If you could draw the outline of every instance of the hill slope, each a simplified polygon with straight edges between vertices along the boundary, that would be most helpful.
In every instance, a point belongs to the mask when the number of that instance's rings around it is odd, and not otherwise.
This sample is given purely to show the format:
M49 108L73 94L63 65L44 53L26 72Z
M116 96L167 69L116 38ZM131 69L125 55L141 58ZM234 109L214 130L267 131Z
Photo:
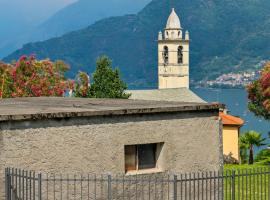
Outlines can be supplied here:
M268 0L226 0L222 1L218 0L181 0L174 4L177 12L181 18L182 26L190 31L191 39L191 78L195 80L209 79L228 72L254 69L254 66L261 61L268 59L270 52L270 5ZM102 54L106 54L112 58L115 65L119 66L125 78L131 85L148 86L152 86L156 84L157 74L157 33L164 28L170 10L167 0L153 0L150 4L143 9L138 15L131 15L106 19L100 21L85 29L67 34L61 37L42 42L27 44L21 49L6 57L4 61L8 61L18 58L20 55L34 53L41 58L49 57L52 59L62 59L70 63L72 68L71 76L79 70L94 71L96 58Z
M41 40L63 35L65 33L87 27L97 21L108 17L115 16L120 16L126 14L132 14L136 13L144 7L151 0L108 0L80 0L61 10L51 17L46 21L37 27L36 31L31 35L35 38Z
M0 39L0 58L15 50L20 47L25 43L39 41L43 41L50 38L60 36L67 32L76 30L87 27L92 24L96 21L105 18L113 16L120 16L126 14L132 14L136 13L142 9L151 0L79 0L67 6L62 9L45 21L33 24L29 28L23 24L18 23L13 27L16 27L17 32L10 30L9 31L6 38L2 37L2 42ZM21 21L23 17L29 15L22 15L20 18L16 12L17 15L14 14L17 21ZM32 16L32 20L38 21L36 17ZM38 12L45 13L46 9ZM1 35L4 30L0 34L0 38L1 40ZM14 7L19 10L20 8ZM0 16L4 14L0 14Z
M25 34L30 33L35 27L57 11L70 3L76 0L45 0L47 1L41 0L0 0L0 6L1 10L0 15L0 58L15 50L21 46L17 46L17 42L19 42Z

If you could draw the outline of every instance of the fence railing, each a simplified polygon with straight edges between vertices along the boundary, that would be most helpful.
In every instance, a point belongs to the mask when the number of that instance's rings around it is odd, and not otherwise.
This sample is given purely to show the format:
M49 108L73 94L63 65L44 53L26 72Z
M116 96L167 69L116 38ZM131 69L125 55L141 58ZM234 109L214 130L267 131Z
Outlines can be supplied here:
M270 200L270 168L264 168L207 172L190 173L169 175L160 173L153 175L134 175L130 176L124 175L93 175L88 174L80 175L76 174L72 175L56 174L43 174L25 170L5 168L6 200L70 200L88 200L92 199L101 200L127 199L136 200L189 200L243 200L247 199L258 200Z

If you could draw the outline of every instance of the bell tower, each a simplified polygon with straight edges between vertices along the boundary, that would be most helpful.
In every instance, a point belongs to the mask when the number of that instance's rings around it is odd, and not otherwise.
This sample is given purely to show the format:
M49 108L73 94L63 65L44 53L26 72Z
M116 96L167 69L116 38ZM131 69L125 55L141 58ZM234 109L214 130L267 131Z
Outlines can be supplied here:
M173 8L172 11L168 19L166 27L163 32L165 33L159 32L158 39L158 67L159 85L159 89L174 88L189 88L189 33L187 30L183 38L183 30L181 26L180 20Z

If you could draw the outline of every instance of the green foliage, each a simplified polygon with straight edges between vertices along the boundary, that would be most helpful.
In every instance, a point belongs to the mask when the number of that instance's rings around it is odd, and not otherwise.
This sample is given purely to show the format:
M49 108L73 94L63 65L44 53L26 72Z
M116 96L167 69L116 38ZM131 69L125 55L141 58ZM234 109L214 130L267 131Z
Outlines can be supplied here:
M245 141L245 135L241 135L240 138L240 142L239 146L240 148L240 152L241 164L245 164L248 163L248 156L247 149L248 151L248 146Z
M257 162L259 164L269 166L270 164L270 157L266 157L266 158Z
M256 162L260 163L265 164L269 163L270 165L270 150L268 149L264 149L260 151L259 152L255 157L255 162Z
M262 135L260 133L251 130L251 131L246 132L245 134L241 136L240 141L240 148L241 146L243 151L245 148L249 150L249 159L248 163L251 164L253 164L254 160L254 146L256 146L258 147L266 145L264 142L266 141L266 138L262 138Z
M111 66L112 62L108 57L104 56L103 57L97 59L97 66L96 70L93 75L93 83L90 88L89 93L91 97L98 98L121 98L128 99L130 95L124 92L127 89L127 85L120 78L119 70L117 69L113 70Z
M270 62L268 62L263 69L261 73L261 77L257 80L252 83L247 87L249 102L248 106L250 111L251 111L256 115L262 117L266 119L270 119Z
M97 59L96 66L96 70L93 75L92 83L90 86L90 79L87 73L83 72L79 72L76 78L75 87L75 97L96 98L121 98L125 99L129 98L130 94L124 93L127 88L127 87L126 83L121 80L120 75L119 69L113 69L111 65L112 65L112 62L108 57L104 56L102 57Z
M4 63L0 62L0 98L6 98L11 97L11 95L13 91L13 87L12 70L12 66Z
M75 97L79 97L84 98L89 96L89 88L90 82L88 74L84 72L79 72L77 76L76 75L75 88Z

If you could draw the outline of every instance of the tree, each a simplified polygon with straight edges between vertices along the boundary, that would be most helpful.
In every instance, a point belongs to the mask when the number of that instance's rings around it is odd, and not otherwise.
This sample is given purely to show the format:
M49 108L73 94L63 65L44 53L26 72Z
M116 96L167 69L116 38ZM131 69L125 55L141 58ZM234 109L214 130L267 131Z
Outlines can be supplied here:
M13 84L12 75L12 66L4 63L0 62L0 99L2 98L6 98L11 96L12 92L12 82Z
M262 71L261 70L260 78L249 85L248 84L247 90L248 94L249 102L248 106L250 111L251 111L256 114L254 115L260 116L266 119L270 119L270 62L268 62L264 67Z
M270 150L268 149L262 149L264 150L260 150L259 152L255 157L255 161L263 164L268 163L269 163L270 159Z
M245 142L245 135L241 135L240 138L240 145L239 143L240 148L240 152L241 164L244 164L248 162L248 156L247 149L248 151L248 146Z
M75 91L75 97L88 97L90 84L90 79L87 73L83 72L79 72L77 76L76 75Z
M260 147L261 146L265 145L264 140L265 142L266 138L262 138L262 135L259 133L255 131L249 131L242 135L241 140L242 145L246 145L248 147L249 151L249 164L253 164L254 162L254 146Z
M53 62L49 60L43 60L39 61L33 56L22 56L15 64L11 65L6 65L9 67L2 67L0 71L0 75L2 80L0 91L1 96L5 98L12 97L29 97L52 96L63 96L65 91L68 89L72 89L73 85L72 81L66 80L64 74L70 67L62 61Z
M118 69L113 70L111 66L112 62L108 57L104 56L102 57L97 59L97 65L96 70L93 75L93 82L90 87L89 92L89 96L95 98L122 98L126 99L129 98L130 94L125 93L126 88L127 90L127 84L122 81L120 77L120 73Z

